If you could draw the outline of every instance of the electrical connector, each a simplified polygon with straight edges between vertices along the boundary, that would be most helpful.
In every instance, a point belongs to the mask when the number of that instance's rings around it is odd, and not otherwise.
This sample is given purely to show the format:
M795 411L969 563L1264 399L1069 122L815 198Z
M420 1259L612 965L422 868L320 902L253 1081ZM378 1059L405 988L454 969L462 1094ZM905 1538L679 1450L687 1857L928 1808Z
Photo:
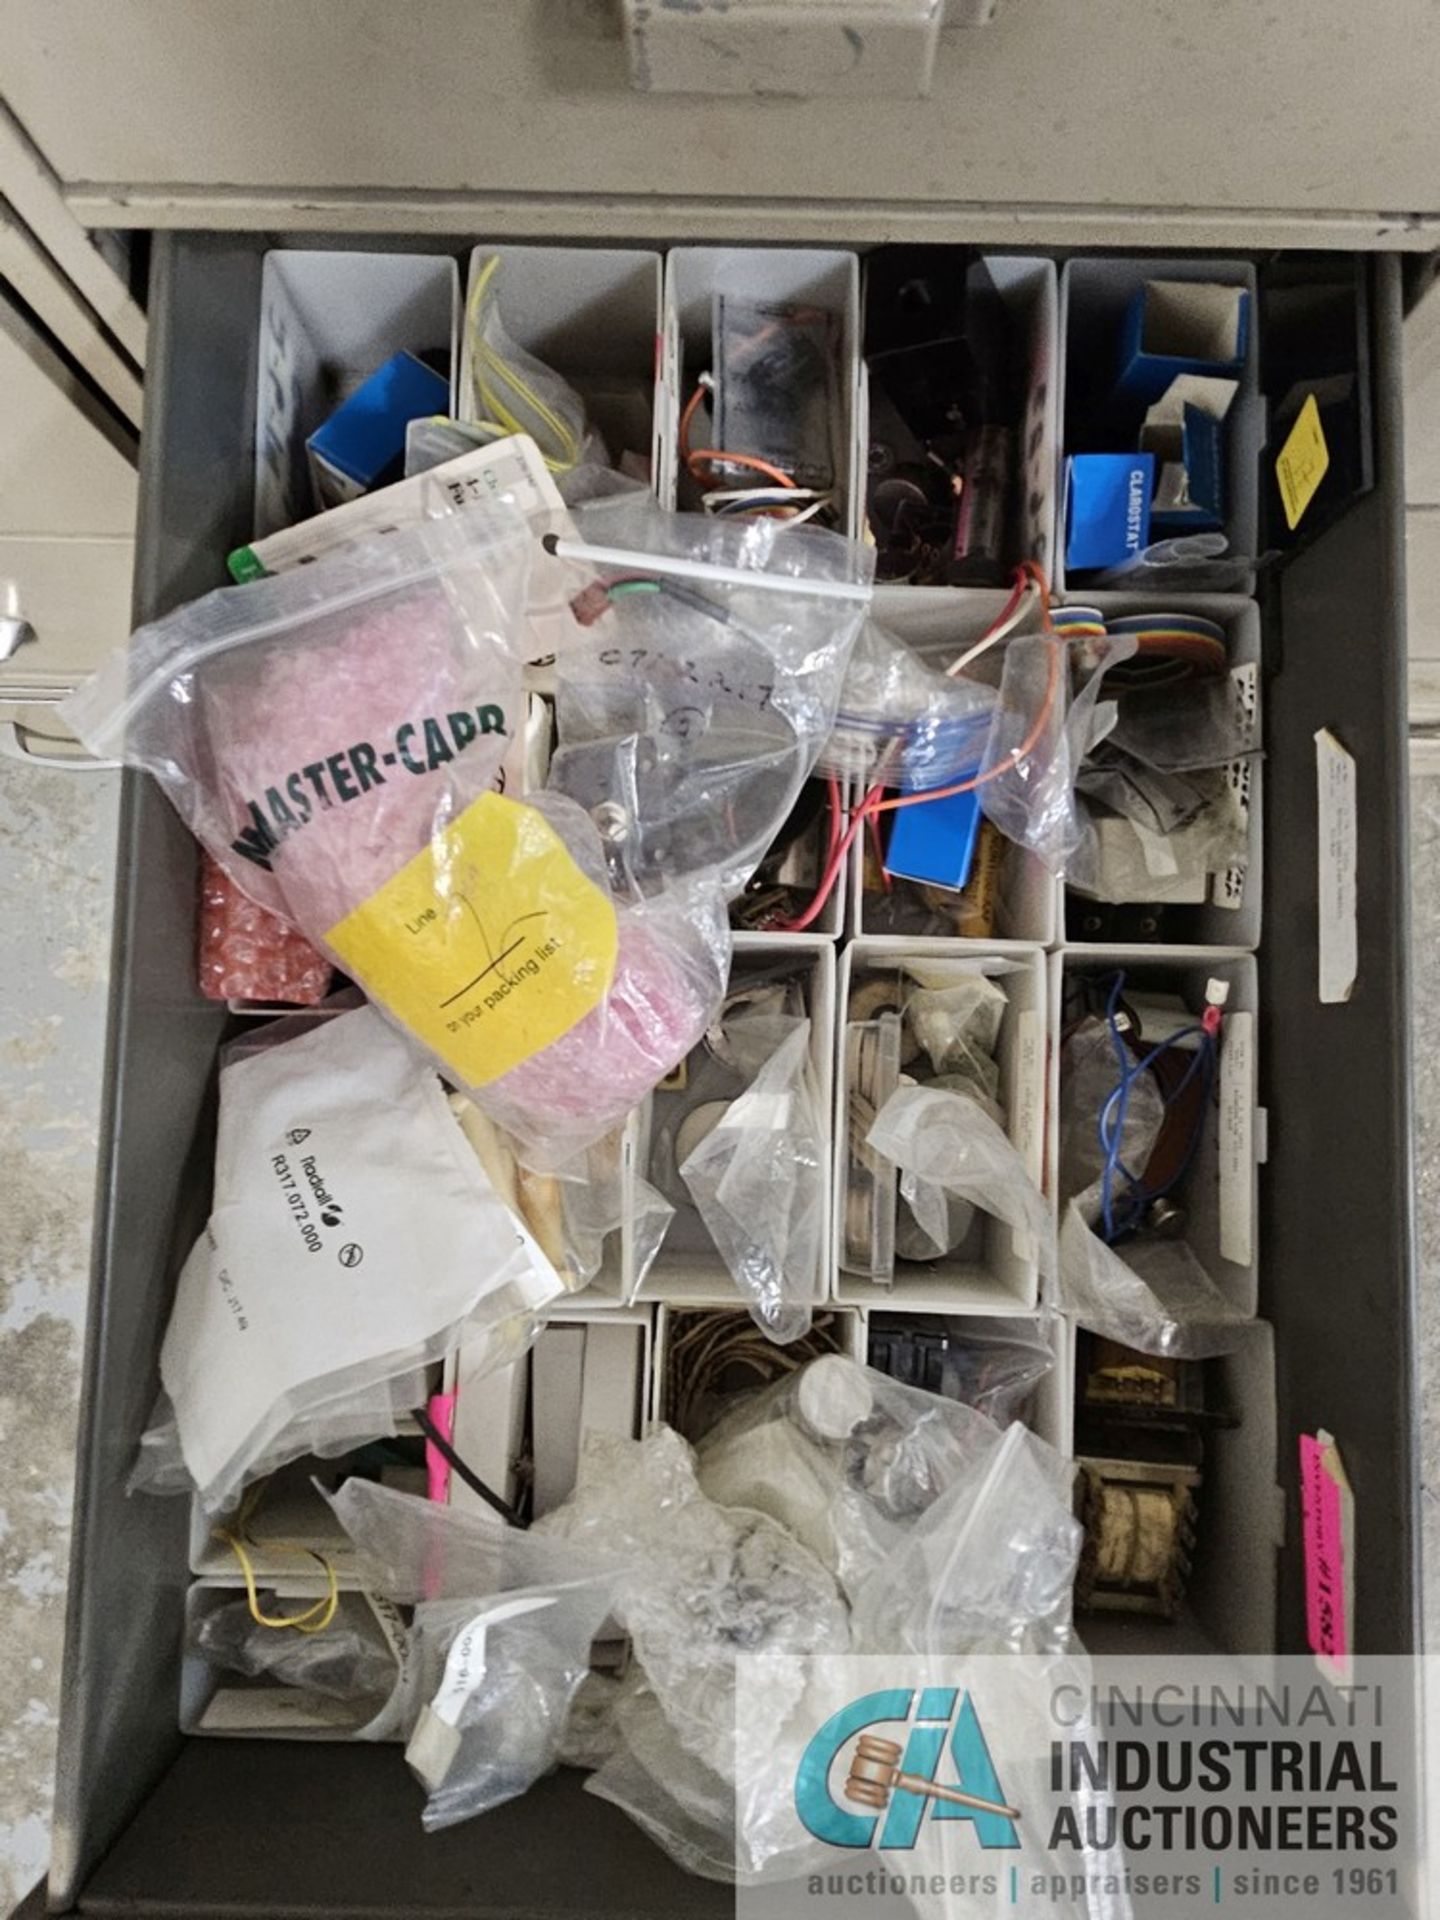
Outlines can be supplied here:
M1205 1032L1213 1038L1218 1035L1223 1021L1223 1011L1229 996L1229 983L1212 976L1206 983L1206 1005L1201 1018L1201 1024Z

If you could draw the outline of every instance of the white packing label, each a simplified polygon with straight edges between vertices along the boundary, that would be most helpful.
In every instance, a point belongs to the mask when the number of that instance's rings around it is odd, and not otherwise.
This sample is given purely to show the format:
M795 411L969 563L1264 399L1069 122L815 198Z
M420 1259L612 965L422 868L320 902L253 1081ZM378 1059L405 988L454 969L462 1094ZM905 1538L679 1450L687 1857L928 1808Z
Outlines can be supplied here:
M1015 1073L1013 1127L1014 1142L1037 1187L1042 1184L1044 1155L1043 1120L1044 1116L1043 1059L1044 1040L1042 1019L1039 1012L1032 1009L1019 1014L1015 1024Z
M563 1291L554 1269L499 1199L454 1118L434 1073L393 1026L368 1006L230 1060L221 1070L213 1212L181 1276L161 1355L161 1378L174 1406L185 1463L203 1496L233 1494L247 1465L302 1412L314 1414L424 1363L493 1293L497 1309L536 1308Z
M1011 1125L1013 1142L1037 1189L1043 1186L1044 1156L1044 1080L1043 1069L1044 1039L1041 1015L1033 1009L1019 1013L1015 1023L1015 1069ZM1037 1252L1033 1236L1021 1228L1012 1228L1012 1245L1016 1258L1028 1262L1035 1260Z
M466 1703L480 1687L486 1672L486 1646L489 1628L505 1621L552 1607L555 1603L555 1595L527 1594L492 1603L476 1614L456 1636L450 1647L441 1684L430 1704L430 1710L436 1718L451 1726L457 1726Z
M1223 1259L1247 1267L1253 1262L1254 1102L1254 1015L1247 1013L1231 1013L1222 1023L1217 1134L1219 1173L1220 1251Z
M1353 757L1328 728L1316 732L1318 879L1318 988L1321 1004L1336 1004L1348 1001L1354 989L1358 970L1357 803L1356 765Z
M254 541L231 556L231 571L239 580L289 571L358 539L386 534L446 514L499 505L532 520L536 529L573 538L574 527L557 486L533 441L526 435L511 435L390 485L349 500ZM527 617L531 633L529 655L539 668L526 677L532 692L554 693L553 656L561 647L583 635L569 604L591 577L588 572L542 551L537 538L529 579Z

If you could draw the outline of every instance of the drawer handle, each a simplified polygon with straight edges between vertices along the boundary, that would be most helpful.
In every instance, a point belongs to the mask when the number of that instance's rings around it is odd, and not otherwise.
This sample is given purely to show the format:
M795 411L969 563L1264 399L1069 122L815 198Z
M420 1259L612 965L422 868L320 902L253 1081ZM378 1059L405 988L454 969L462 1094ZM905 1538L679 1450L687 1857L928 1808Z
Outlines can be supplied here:
M33 625L17 615L0 616L0 662L8 661L13 658L22 645L35 641L37 637Z
M103 760L92 757L79 745L61 736L44 734L14 719L0 723L0 753L23 764L73 772L88 773L119 770L122 764L119 760ZM45 744L40 750L28 743L33 741Z

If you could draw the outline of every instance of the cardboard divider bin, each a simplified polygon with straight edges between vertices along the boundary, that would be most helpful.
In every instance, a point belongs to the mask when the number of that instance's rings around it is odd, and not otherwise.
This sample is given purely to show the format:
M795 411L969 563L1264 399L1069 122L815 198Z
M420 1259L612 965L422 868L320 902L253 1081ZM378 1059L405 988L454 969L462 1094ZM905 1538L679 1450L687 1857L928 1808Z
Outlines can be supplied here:
M1229 785L1245 818L1246 854L1243 863L1211 876L1204 904L1174 906L1171 913L1184 918L1188 938L1170 938L1167 944L1255 949L1261 940L1265 834L1264 810L1265 722L1260 609L1254 601L1236 594L1218 595L1178 595L1163 604L1163 610L1207 619L1224 629L1232 701L1238 711L1251 716L1255 752L1228 768ZM1110 619L1147 613L1162 606L1156 597L1104 592L1085 597L1077 591L1068 596L1071 603L1093 607ZM1062 936L1069 948L1115 944L1100 937L1090 939L1075 923L1079 897L1068 893L1059 903Z
M511 340L568 381L584 402L589 424L601 436L614 463L626 456L648 463L652 480L658 471L661 418L656 404L657 350L661 324L661 255L651 250L481 243L469 252L457 392L460 419L477 419L471 309L477 274L489 258L499 255L495 286L498 315Z
M1034 1309L1040 1296L1036 1249L1020 1234L991 1215L978 1213L970 1233L955 1252L930 1262L895 1260L893 1282L888 1286L871 1278L865 1251L876 1228L874 1209L888 1209L888 1183L899 1179L887 1161L873 1163L873 1189L864 1173L851 1196L852 1087L847 1030L857 1015L856 991L876 980L892 982L897 1005L908 983L938 987L978 974L994 981L1007 997L996 1049L1006 1130L1037 1186L1044 1180L1046 1112L1046 1014L1049 995L1044 954L1036 947L989 953L934 941L923 948L902 940L860 938L850 944L840 959L836 1070L835 1239L837 1254L836 1298L843 1303L904 1311L1003 1314Z
M1058 905L1054 878L1036 856L1007 840L1001 840L993 933L969 942L952 935L894 931L883 923L884 891L866 887L867 868L874 873L873 837L867 832L853 841L848 862L848 906L845 925L850 934L904 939L924 947L932 945L982 946L987 950L1002 950L1012 945L1052 945L1057 937ZM939 671L979 640L1001 615L1009 595L1000 590L932 588L877 593L873 618ZM908 882L894 882L907 900L914 895ZM995 671L1002 657L1003 640L993 649ZM886 816L882 816L882 836L890 831Z
M1254 562L1259 552L1259 466L1266 433L1266 409L1259 383L1257 277L1250 263L1232 258L1187 255L1182 257L1077 256L1066 262L1059 282L1062 355L1062 458L1053 585L1073 598L1084 599L1101 584L1066 565L1069 498L1064 464L1077 453L1139 452L1139 430L1148 403L1158 402L1173 377L1198 367L1200 373L1239 381L1218 435L1223 494L1221 529L1227 542L1225 591L1252 593L1255 585ZM1227 332L1205 308L1200 288L1223 288L1245 299L1239 363L1206 359L1227 350L1217 336ZM1124 590L1173 596L1184 589L1178 576L1137 571ZM1171 291L1169 301L1140 306L1152 284ZM1151 541L1171 538L1187 530L1178 524L1153 529ZM1196 289L1194 316L1183 312L1186 287ZM1191 576L1185 583L1191 591L1204 590L1204 581Z
M1177 1195L1186 1212L1183 1236L1232 1309L1250 1317L1258 1313L1260 1294L1259 1253L1260 1169L1269 1153L1268 1112L1258 1104L1259 1068L1263 1039L1259 1017L1256 962L1248 955L1225 956L1199 949L1128 947L1053 955L1051 965L1063 970L1062 990L1077 973L1102 980L1123 969L1126 995L1177 996L1197 1019L1205 1006L1207 984L1214 979L1228 989L1220 1032L1218 1068L1211 1096L1211 1106L1194 1163ZM1063 1057L1058 1076L1058 1110L1063 1117L1065 1094ZM1067 1196L1058 1192L1059 1167L1055 1169L1057 1196L1062 1216Z
M1023 409L1016 428L1009 543L1015 561L1032 559L1054 580L1060 467L1060 337L1058 272L1053 260L1019 255L982 254L977 263L987 271L1003 303L1023 370ZM885 625L913 599L954 592L962 589L881 582L875 593L874 616ZM862 481L868 469L871 428L871 378L863 340L858 391L860 473ZM865 501L859 505L864 522Z
M711 1098L732 1100L740 1089L716 1079L708 1038L692 1051L683 1073L687 1086L663 1083L649 1099L643 1157L637 1154L635 1166L677 1209L664 1242L648 1275L639 1280L637 1298L724 1306L745 1304L679 1176L678 1129L685 1114ZM833 1096L833 1030L835 1014L835 950L827 938L804 935L775 940L761 935L737 935L731 977L731 993L774 977L802 981L809 1020L811 1088L820 1129L822 1179L828 1180L831 1150L829 1125ZM830 1196L823 1194L824 1231L813 1299L818 1303L828 1296L832 1256L829 1240ZM713 1095L704 1088L713 1080L718 1089Z
M445 354L451 409L455 404L460 315L458 268L450 256L324 249L275 248L265 253L261 283L254 458L255 490L251 536L257 539L288 528L319 510L308 468L306 441L345 397L396 353Z
M662 505L696 508L699 499L684 497L694 483L682 476L677 436L682 412L700 375L712 372L716 296L730 292L754 302L821 310L832 319L836 357L830 449L838 498L839 530L858 538L863 523L865 450L860 438L859 379L860 326L858 257L853 253L818 249L681 247L671 250L667 258L662 356L664 431L658 491ZM699 417L709 418L703 404Z

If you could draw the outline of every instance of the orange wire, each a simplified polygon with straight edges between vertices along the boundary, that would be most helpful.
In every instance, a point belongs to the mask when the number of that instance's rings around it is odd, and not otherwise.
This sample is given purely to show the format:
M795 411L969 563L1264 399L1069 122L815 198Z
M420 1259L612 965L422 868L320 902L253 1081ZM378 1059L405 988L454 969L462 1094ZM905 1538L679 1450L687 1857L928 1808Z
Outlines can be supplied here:
M852 813L845 833L833 845L823 873L807 909L776 930L792 932L804 931L821 913L838 880L845 858L858 832L868 823L878 826L878 813L971 791L1011 771L1034 749L1049 721L1060 685L1061 664L1065 656L1067 638L1055 633L1049 607L1050 593L1048 578L1036 562L1025 561L1021 570L1035 579L1040 588L1042 626L1051 643L1046 691L1039 715L1027 738L1005 759L976 777L949 787L883 800L883 786L869 788ZM1003 612L996 624L1008 616Z
M710 448L690 449L689 440L692 423L707 390L698 383L681 415L678 432L678 445L681 458L690 476L698 481L703 477L696 470L700 464L710 467L725 464L760 473L782 487L794 490L798 485L793 476L759 456Z

